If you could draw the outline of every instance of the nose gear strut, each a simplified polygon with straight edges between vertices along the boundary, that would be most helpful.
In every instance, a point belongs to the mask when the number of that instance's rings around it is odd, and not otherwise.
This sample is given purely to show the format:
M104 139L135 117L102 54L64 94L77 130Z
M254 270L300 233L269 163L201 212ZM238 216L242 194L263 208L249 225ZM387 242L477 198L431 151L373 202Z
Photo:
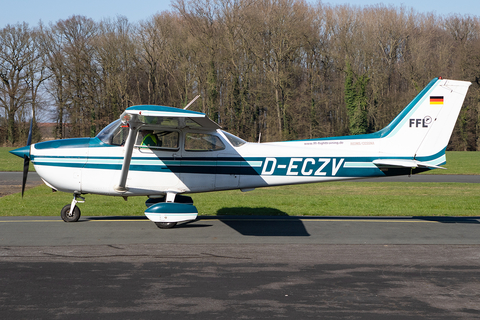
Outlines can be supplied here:
M81 216L81 212L77 205L75 204L79 203L83 203L85 202L85 198L76 193L73 194L73 199L71 203L71 204L64 206L61 211L61 215L62 219L66 222L77 222Z

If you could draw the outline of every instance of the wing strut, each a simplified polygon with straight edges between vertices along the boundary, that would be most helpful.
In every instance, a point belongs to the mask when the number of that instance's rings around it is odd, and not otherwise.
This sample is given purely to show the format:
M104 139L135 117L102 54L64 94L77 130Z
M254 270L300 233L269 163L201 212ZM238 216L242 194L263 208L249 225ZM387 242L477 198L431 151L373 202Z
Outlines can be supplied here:
M131 119L125 123L129 128L129 134L125 146L125 151L123 163L121 171L120 176L119 184L113 188L114 190L121 193L128 191L128 188L126 188L126 182L130 165L133 149L134 144L139 125L142 123L138 121L137 115L130 115Z
M189 105L192 105L200 96L201 95L197 95L196 97L183 108L184 110L189 109L187 108L191 106Z

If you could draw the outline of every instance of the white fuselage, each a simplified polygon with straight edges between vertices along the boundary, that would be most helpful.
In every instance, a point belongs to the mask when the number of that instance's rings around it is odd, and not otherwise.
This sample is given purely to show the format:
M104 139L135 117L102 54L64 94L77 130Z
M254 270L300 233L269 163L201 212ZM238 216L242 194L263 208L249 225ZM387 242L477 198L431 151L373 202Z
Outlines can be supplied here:
M126 185L128 190L121 193L114 190L118 183L125 150L125 146L113 146L101 144L96 138L87 139L71 139L32 145L31 154L36 171L48 185L58 190L71 193L91 193L115 196L156 195L168 192L179 193L192 193L234 189L246 189L278 185L318 182L386 175L386 171L380 169L371 162L379 156L381 138L374 141L370 139L302 141L267 143L247 143L238 147L233 147L224 136L221 130L209 132L219 137L225 145L225 149L216 151L186 151L182 142L177 150L168 150L134 147ZM72 144L66 143L73 140Z

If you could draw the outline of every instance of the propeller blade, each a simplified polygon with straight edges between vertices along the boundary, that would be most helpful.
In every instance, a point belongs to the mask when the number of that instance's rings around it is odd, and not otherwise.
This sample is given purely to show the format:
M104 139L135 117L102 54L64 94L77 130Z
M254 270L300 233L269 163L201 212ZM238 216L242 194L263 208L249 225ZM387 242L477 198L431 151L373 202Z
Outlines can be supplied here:
M22 199L23 197L25 188L28 174L30 160L29 156L25 155L24 156L23 176L22 187ZM33 113L32 111L32 116L30 124L29 132L27 142L27 146L30 146L31 144L32 137L33 121Z
M31 144L32 137L33 121L33 115L30 123L30 125L29 132L27 142L27 146L30 146Z
M29 167L30 160L29 157L25 156L24 159L23 173L22 190L22 199L23 197L26 184Z

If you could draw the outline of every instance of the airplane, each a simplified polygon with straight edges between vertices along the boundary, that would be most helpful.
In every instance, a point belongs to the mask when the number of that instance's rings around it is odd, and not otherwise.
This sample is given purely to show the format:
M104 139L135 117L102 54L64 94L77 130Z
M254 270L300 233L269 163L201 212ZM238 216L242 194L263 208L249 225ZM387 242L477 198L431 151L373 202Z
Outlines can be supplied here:
M440 168L446 161L445 151L467 92L470 82L443 79L439 77L434 79L384 128L374 133L358 135L278 142L258 143L247 142L225 131L203 113L171 107L152 105L138 105L127 108L119 119L109 124L95 138L77 138L48 141L31 144L31 129L26 146L9 152L24 159L23 195L30 160L34 165L35 169L46 185L53 189L73 194L73 201L62 208L61 217L66 222L77 222L81 214L77 204L85 201L84 194L95 194L124 197L147 196L145 215L161 229L173 228L177 223L196 220L198 212L191 198L185 194L238 189L246 191L264 187L400 175L409 175Z

